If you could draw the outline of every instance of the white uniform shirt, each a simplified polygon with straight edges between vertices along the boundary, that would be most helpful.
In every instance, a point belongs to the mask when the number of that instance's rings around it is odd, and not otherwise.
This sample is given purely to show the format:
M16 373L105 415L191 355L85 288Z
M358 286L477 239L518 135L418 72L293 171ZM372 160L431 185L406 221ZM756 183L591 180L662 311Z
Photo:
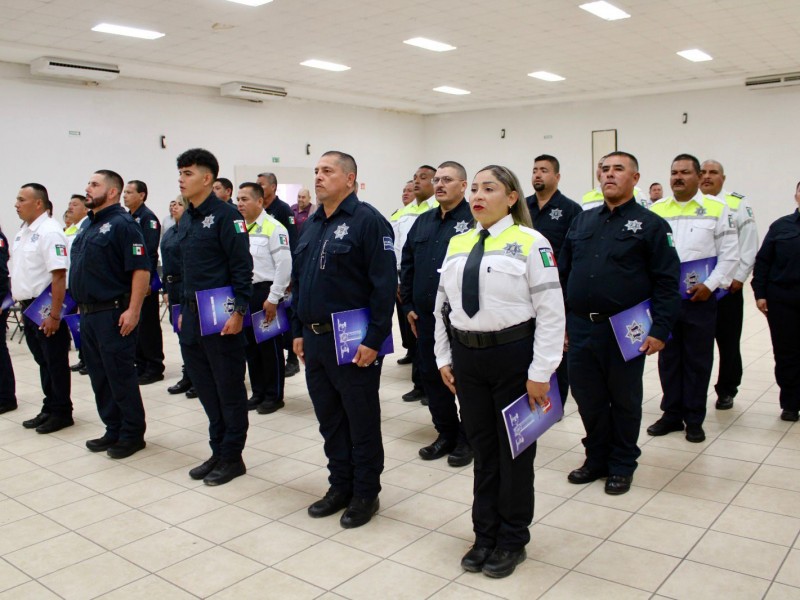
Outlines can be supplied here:
M400 209L401 213L391 222L395 237L395 243L394 248L397 264L398 272L400 269L402 250L410 230L418 217L429 210L438 207L438 202L432 197L418 204L416 200L408 205Z
M12 294L15 300L27 300L37 298L52 282L52 271L69 269L69 262L66 237L59 224L44 212L32 224L23 223L12 244L10 273Z
M726 204L713 196L705 196L699 189L695 196L684 204L671 197L657 201L651 208L668 222L672 230L673 240L681 262L697 260L717 256L717 264L707 279L702 282L712 293L719 287L728 288L739 261L736 229L731 215ZM689 202L695 202L700 206L693 215L670 215L669 206L670 202L682 208ZM721 202L723 209L722 213L718 218L707 215L704 206L707 200L714 202Z
M727 204L734 220L738 235L739 263L732 278L744 283L753 271L756 255L759 249L759 241L758 232L752 208L745 197L739 196L738 208L734 210L729 203L729 197L733 195L723 189L717 198Z
M485 250L479 273L479 299L480 309L471 319L462 308L462 280L468 253L450 254L450 249L442 265L440 283L435 305L435 354L438 368L452 364L451 348L442 317L442 305L448 301L452 309L450 316L452 326L460 331L483 332L499 331L535 318L534 357L528 371L528 378L533 381L547 382L561 361L564 341L565 319L563 298L551 245L541 233L519 225L520 238L531 240L526 258L522 248L515 242L506 244L504 250L494 251ZM490 235L486 242L515 226L511 216L506 216L489 229ZM462 235L474 235L483 228L478 224L475 230Z
M283 297L290 280L292 265L292 261L287 230L280 222L266 212L262 212L254 222L246 227L249 234L250 250L253 260L253 283L272 281L268 301L273 304L277 304Z

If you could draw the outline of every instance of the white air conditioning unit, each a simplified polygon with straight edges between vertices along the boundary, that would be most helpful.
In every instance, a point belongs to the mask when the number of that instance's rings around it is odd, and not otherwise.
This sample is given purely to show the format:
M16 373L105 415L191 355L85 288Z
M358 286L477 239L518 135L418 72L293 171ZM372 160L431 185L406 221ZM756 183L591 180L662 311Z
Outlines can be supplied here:
M220 89L222 96L243 99L254 102L261 102L268 100L287 97L287 93L285 88L241 82L231 82L222 85Z
M800 85L800 72L788 73L747 78L745 82L747 89L762 89L780 87L784 87L794 85Z
M67 78L89 81L112 81L119 77L120 71L118 65L75 60L53 57L41 57L30 62L31 74L36 75Z

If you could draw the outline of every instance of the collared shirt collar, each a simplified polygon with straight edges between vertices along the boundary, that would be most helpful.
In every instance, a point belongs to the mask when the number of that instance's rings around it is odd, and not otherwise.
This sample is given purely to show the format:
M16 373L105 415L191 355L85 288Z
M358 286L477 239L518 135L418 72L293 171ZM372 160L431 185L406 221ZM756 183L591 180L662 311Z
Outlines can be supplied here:
M248 228L252 225L255 224L259 227L261 226L266 219L267 218L267 214L265 210L262 210L262 211L259 215L253 222L254 223L246 224Z
M350 215L353 215L359 202L355 192L351 192L339 205L330 218L332 218L337 215L341 211L343 211ZM320 205L320 207L313 213L309 216L308 220L316 220L323 221L328 219L324 210L324 206Z
M50 218L47 214L47 212L44 212L38 217L30 224L25 223L24 227L30 230L35 232L46 220Z
M677 201L674 195L669 197L668 202L673 202L681 206L685 205L689 202L694 201L702 207L704 206L704 200L705 196L702 191L698 188L696 194L689 200L685 202L681 202Z
M217 203L222 201L217 198L213 192L211 192L204 202L197 207L196 207L190 203L190 204L187 210L192 214L196 214L200 216L207 216L213 211Z
M442 220L456 218L455 214L461 211L465 205L469 207L468 203L464 197L450 210L443 214L441 208L441 203L438 208L438 213L441 219Z
M800 208L797 209L796 208L792 216L796 222L800 222Z
M107 220L111 215L117 214L121 211L127 213L118 202L106 207L96 213L93 211L88 211L87 215L90 219L91 223Z
M563 196L558 188L556 189L553 194L550 198L539 210L543 210L548 207L551 203L555 203L555 201L559 200ZM534 202L538 204L539 200L538 198L538 194L535 192L533 195Z
M623 214L633 204L637 204L634 196L632 196L630 200L627 201L622 204L615 207L613 211L609 208L605 200L601 208L600 213L612 213Z
M509 214L504 217L492 226L488 228L489 234L492 237L496 237L503 233L505 230L514 225L513 217ZM476 231L483 229L482 225L478 222L476 225Z

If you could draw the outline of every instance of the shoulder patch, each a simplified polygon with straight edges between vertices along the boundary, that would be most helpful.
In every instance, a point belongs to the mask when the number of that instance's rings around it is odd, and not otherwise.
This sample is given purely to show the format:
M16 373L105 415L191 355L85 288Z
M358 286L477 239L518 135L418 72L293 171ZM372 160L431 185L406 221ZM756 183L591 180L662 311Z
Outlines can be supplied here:
M239 219L233 221L234 228L237 233L246 233L247 229L244 221Z
M67 255L67 249L65 245L59 244L54 245L56 257L57 256L62 257L66 257ZM2 240L0 240L0 247L2 247Z
M675 246L673 236L671 232L667 232L667 238L668 244L669 246L674 248Z
M133 244L132 245L132 255L137 256L144 256L145 252L144 250L144 246L141 244L135 243Z
M158 228L158 223L154 220L150 220L149 223L149 227L152 229L157 230Z
M282 234L282 233L278 235L280 245L283 246L288 246L289 244L288 235L286 234Z
M383 242L384 250L389 251L394 251L394 243L391 237L389 236L383 236Z
M540 248L539 251L544 267L557 267L555 256L551 248Z
M743 199L744 197L744 195L734 192L733 192L729 195L736 197L740 199Z

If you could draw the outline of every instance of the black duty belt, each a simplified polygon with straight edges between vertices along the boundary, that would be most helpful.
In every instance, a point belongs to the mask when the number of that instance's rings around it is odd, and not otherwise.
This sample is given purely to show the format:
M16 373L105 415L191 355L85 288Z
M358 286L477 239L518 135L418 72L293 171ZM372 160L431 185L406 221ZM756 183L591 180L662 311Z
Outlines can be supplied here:
M462 331L452 327L453 337L460 343L469 348L478 349L491 347L515 342L526 338L532 335L535 330L535 319L495 332L476 332Z
M305 327L317 335L320 335L332 332L333 328L332 324L328 322L329 323L318 323L306 324Z
M269 281L263 281L261 282L257 282L253 284L253 289L258 289L258 290L271 288L273 282Z
M181 275L166 275L164 279L165 282L170 284L175 283L181 282L183 280L182 279Z
M87 315L98 312L122 308L127 309L130 297L126 295L122 297L107 301L101 302L78 304L81 315Z
M572 311L573 314L577 316L595 323L603 322L608 321L611 316L613 316L613 313L601 313L591 312L587 313L575 311Z

